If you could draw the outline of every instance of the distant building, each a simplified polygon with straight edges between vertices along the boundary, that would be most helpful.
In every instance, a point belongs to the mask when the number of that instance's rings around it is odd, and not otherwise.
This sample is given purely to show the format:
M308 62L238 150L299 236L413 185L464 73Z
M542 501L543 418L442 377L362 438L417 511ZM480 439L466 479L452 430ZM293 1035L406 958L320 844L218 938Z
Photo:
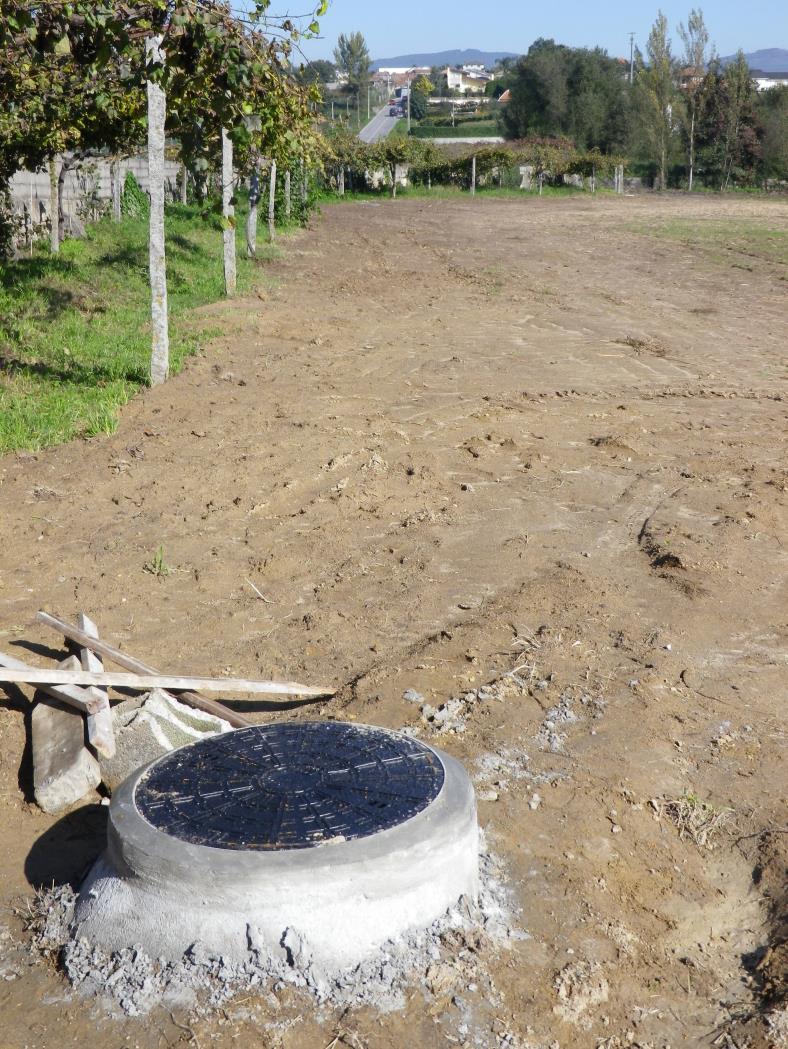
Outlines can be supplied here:
M788 71L780 72L765 72L758 70L750 70L751 76L755 83L758 91L768 90L773 87L784 86L788 85Z
M757 91L763 91L774 87L788 85L788 71L782 72L767 72L751 69L750 76L755 83ZM699 85L705 74L705 70L687 66L679 70L679 87L685 90L692 84Z
M466 65L458 68L447 67L445 72L448 90L458 91L463 94L470 93L483 93L487 83L494 79L494 75L488 72L480 65Z
M680 69L678 75L678 85L680 89L687 90L691 87L697 87L702 81L705 74L704 69L691 66L685 66Z
M386 84L389 91L393 88L404 86L423 75L429 77L430 67L382 67L372 73L372 82Z

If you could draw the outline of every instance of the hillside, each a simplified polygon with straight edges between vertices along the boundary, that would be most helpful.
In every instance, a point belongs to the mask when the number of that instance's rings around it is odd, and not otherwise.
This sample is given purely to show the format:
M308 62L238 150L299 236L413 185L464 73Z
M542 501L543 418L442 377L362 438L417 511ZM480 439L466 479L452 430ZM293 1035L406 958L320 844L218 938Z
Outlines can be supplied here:
M781 72L788 70L788 49L782 48L767 48L744 54L751 70L756 70L768 73ZM724 66L735 59L735 54L720 58Z
M487 67L492 67L499 59L507 57L517 57L517 53L505 51L493 52L474 49L455 49L438 52L424 53L415 53L386 58L376 59L372 64L373 71L383 67L440 66L451 66L467 64L482 64Z

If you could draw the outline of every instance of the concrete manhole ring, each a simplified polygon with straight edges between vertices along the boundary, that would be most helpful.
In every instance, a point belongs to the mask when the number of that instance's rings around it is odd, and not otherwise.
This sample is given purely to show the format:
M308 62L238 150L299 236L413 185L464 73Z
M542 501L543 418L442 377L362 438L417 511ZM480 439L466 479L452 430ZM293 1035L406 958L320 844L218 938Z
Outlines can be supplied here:
M212 954L237 962L248 958L250 949L281 955L285 932L295 930L308 945L315 962L331 970L356 964L383 943L409 929L426 927L464 896L475 900L478 889L478 832L473 788L463 767L450 756L415 739L389 730L339 722L290 722L239 729L182 748L135 772L115 793L110 806L107 849L88 876L76 903L74 935L113 951L139 945L148 955L176 962L197 941Z

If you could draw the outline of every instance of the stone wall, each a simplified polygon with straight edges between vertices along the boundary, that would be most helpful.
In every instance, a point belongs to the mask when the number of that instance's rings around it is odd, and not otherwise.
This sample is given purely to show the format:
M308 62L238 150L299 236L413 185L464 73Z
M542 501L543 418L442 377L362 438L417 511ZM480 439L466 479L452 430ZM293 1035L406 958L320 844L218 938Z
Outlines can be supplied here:
M79 168L69 171L64 179L63 208L65 216L77 215L80 202L89 194L95 192L97 199L102 202L110 202L111 195L110 163L108 159L94 159L83 163ZM19 171L11 180L10 187L14 210L20 213L28 209L35 223L44 222L49 216L50 185L48 168L37 172ZM121 186L128 170L132 172L142 188L147 192L148 184L148 170L147 159L143 154L124 159L119 162ZM180 166L177 162L168 160L165 164L165 177L169 183L167 196L176 197L177 180Z

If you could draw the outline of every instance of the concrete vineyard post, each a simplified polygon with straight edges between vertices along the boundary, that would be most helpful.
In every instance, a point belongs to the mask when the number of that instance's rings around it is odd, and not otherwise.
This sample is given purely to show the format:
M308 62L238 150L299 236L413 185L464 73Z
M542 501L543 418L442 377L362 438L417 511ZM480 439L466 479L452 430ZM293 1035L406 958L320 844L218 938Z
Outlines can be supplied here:
M165 188L165 137L166 97L162 87L148 79L147 84L148 123L148 162L150 205L149 230L149 264L151 291L152 349L150 377L153 386L166 382L169 370L169 345L164 216ZM162 36L146 38L146 58L148 63L164 61L161 45Z
M471 178L470 189L471 195L475 195L476 185L476 156L474 155L471 162Z
M269 182L268 221L269 238L272 243L275 239L275 203L276 181L277 168L276 161L272 159L271 164Z
M180 185L180 200L181 204L186 205L187 203L188 173L186 164L182 161L180 174L181 178Z
M116 157L112 160L111 169L112 216L114 222L120 222L122 217L121 210L121 192L120 169L120 159Z
M259 168L256 164L250 176L249 185L249 208L246 223L246 235L247 257L252 258L256 257L257 228L258 220L258 205L260 197L260 183Z
M236 258L235 213L233 203L233 145L226 129L222 128L221 134L222 154L222 169L221 174L222 196L223 254L225 288L226 296L233 296L236 291L237 282L236 277Z
M284 198L285 216L288 221L291 216L291 172L289 168L285 171L284 180Z
M51 157L49 163L50 197L49 204L50 226L50 249L53 254L59 252L59 233L58 210L58 180L57 161L56 157Z

